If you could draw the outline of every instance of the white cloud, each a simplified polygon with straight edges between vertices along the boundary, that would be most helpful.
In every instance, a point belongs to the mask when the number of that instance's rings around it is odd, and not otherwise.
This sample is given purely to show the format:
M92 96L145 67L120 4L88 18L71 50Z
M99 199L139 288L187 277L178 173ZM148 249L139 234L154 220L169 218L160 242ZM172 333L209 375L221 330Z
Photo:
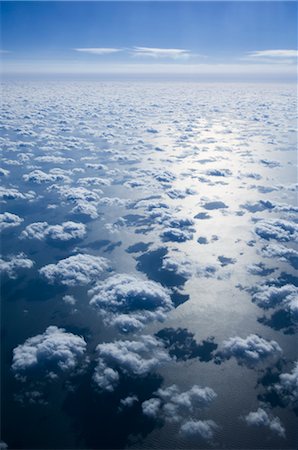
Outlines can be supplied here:
M213 421L194 421L190 418L199 414L202 409L208 407L215 399L218 395L209 387L202 387L194 384L188 391L181 392L177 385L172 385L164 389L160 389L154 394L155 396L143 402L142 407L143 414L153 419L162 419L168 422L184 422L180 428L180 433L188 437L201 435L200 436L206 439L211 439L213 436L213 432L217 427Z
M0 259L0 271L7 274L9 277L13 279L17 277L16 271L24 269L30 269L33 267L34 263L33 261L26 257L27 256L23 253L19 253L19 254L8 257L10 258L9 260L5 260L1 258Z
M137 47L139 46L137 46L132 49L132 54L135 56L147 57L156 58L170 58L172 59L187 58L191 55L190 51L185 49L165 48Z
M200 437L208 441L212 440L214 436L214 432L219 428L214 421L210 420L189 420L182 425L180 429L180 434L184 437Z
M60 225L50 225L46 222L38 222L32 223L25 228L22 232L20 236L22 238L36 239L41 240L46 239L62 241L68 241L72 239L81 239L85 237L86 233L86 228L85 224L68 221L63 223Z
M53 168L47 173L41 170L37 169L32 171L28 174L23 175L23 179L28 182L36 183L38 184L45 183L62 182L62 181L67 183L71 181L70 177L66 175L66 171L63 170L58 168Z
M16 376L26 375L35 369L39 369L43 371L49 376L52 372L56 375L61 371L73 370L77 365L83 356L85 352L87 344L82 337L75 335L55 326L49 326L44 333L27 339L24 343L16 347L13 351L12 369Z
M298 239L298 225L294 222L289 221L281 219L264 219L257 223L255 227L255 233L262 238L267 240L274 239L281 242L286 242Z
M118 48L103 48L99 47L97 48L75 48L74 50L78 52L91 54L96 55L106 55L120 52L124 49Z
M35 192L31 190L27 192L23 193L19 191L15 188L8 188L0 187L0 199L3 199L4 201L9 200L32 200L36 197L36 193Z
M265 359L269 357L278 356L282 353L282 350L277 342L273 340L268 341L254 334L252 334L244 338L238 336L230 338L222 343L222 349L219 353L219 356L223 359L229 359L234 356L240 364L244 364L249 366L256 364Z
M296 361L292 370L290 373L282 373L279 378L279 382L273 386L275 389L286 404L290 404L292 407L297 408L298 406L298 361Z
M268 428L279 436L285 438L285 429L281 423L279 417L271 417L263 408L258 408L258 410L254 412L250 412L249 414L244 417L245 422L250 426L264 427L268 427Z
M173 305L170 296L170 292L160 284L153 281L141 279L131 275L121 274L116 274L97 284L89 293L91 296L90 304L98 309L107 323L116 325L122 332L129 332L141 328L147 323L153 320L164 320L167 313L173 309Z
M254 292L252 296L252 300L260 307L266 309L266 308L283 307L287 310L289 310L293 315L298 317L298 288L292 284L287 284L279 287L273 285L269 286L265 282L265 284L253 288Z
M275 49L271 50L265 50L248 52L249 59L250 58L254 59L265 58L271 58L269 59L276 58L280 59L289 58L297 58L298 56L298 51L294 49Z
M77 254L61 260L56 264L50 264L43 267L38 272L47 279L47 281L53 284L58 283L69 286L84 285L96 280L102 273L104 271L108 269L109 263L107 259L102 257L85 254Z
M6 212L2 214L0 214L0 231L2 231L5 229L15 227L20 225L23 221L23 219L17 215L12 213Z
M94 374L93 379L96 384L99 388L104 390L113 391L119 382L121 373L130 376L138 376L143 377L153 371L162 364L170 361L170 357L164 348L162 343L152 336L144 335L139 337L139 341L117 341L110 343L99 344L96 349L98 353L97 364Z

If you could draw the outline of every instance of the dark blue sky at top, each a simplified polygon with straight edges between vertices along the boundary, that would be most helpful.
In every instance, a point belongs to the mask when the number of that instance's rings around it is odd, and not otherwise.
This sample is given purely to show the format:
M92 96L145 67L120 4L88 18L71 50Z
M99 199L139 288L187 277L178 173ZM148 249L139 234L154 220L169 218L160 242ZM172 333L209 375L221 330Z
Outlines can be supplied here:
M2 35L2 49L9 51L6 58L30 58L35 57L74 58L74 47L128 47L137 46L167 48L183 48L215 58L240 56L250 51L273 49L297 49L297 6L296 2L2 2L1 9ZM115 55L108 55L103 58L128 58L122 53ZM78 55L87 58L94 58L94 55Z

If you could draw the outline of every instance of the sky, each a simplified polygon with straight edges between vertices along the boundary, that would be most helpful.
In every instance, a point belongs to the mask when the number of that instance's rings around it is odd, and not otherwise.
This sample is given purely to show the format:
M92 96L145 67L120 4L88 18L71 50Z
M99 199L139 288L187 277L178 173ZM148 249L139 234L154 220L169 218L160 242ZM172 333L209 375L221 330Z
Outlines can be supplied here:
M266 78L295 78L297 55L297 3L289 1L261 2L115 2L9 2L1 2L1 47L2 73L7 74L165 74L230 75L242 76L249 75Z

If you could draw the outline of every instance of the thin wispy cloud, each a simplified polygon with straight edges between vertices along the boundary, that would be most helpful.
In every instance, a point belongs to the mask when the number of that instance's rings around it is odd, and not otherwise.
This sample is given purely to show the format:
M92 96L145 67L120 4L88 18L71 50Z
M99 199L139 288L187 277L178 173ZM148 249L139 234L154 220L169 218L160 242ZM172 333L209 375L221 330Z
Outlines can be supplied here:
M248 52L248 58L253 59L266 58L270 58L270 60L275 59L296 58L298 57L298 51L294 49L274 49L272 50L267 50Z
M180 58L187 58L191 56L191 52L190 51L185 49L167 48L159 48L143 47L139 47L137 46L132 49L132 55L140 57L163 58L179 59Z
M75 48L74 50L78 52L91 54L98 55L104 55L116 53L120 52L123 50L120 48L103 48L99 47L101 48Z

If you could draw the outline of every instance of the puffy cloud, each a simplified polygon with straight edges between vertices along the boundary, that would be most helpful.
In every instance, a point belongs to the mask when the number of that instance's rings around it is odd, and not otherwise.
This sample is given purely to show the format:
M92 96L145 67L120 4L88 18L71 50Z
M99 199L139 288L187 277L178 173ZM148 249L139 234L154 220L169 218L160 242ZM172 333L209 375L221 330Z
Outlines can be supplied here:
M30 269L33 267L34 263L33 261L26 257L27 256L23 253L19 253L19 254L11 256L9 260L5 260L1 258L0 259L0 271L7 274L10 278L16 278L17 276L16 272L19 270L26 269Z
M71 305L75 305L76 303L76 299L71 295L64 295L66 296L62 296L64 297L62 298L65 303Z
M219 428L214 421L210 420L189 420L182 425L180 429L180 434L184 437L200 437L208 441L212 440L214 436L214 432Z
M230 338L222 343L222 350L218 354L221 359L229 359L234 356L240 364L244 364L250 366L256 364L265 359L269 357L278 356L282 353L282 350L277 342L273 340L268 341L254 334L252 334L244 338L238 336Z
M83 186L108 186L111 184L110 180L98 177L84 177L86 178L81 178L76 182L79 184Z
M23 193L19 191L15 188L5 188L0 186L0 199L5 200L3 201L10 200L30 200L28 201L35 199L36 195L37 194L33 191L29 191L25 193L23 191Z
M261 285L254 288L255 291L252 296L252 301L256 303L260 307L265 309L268 308L274 308L275 306L284 307L285 309L290 311L293 315L298 317L298 288L292 284L288 284L281 286L269 285L266 283Z
M280 259L288 262L295 267L298 265L298 251L292 248L289 248L284 245L275 243L269 243L269 244L262 248L261 251L263 256L269 258L278 258Z
M0 214L0 231L2 231L5 229L15 227L20 225L23 221L23 219L17 215L12 213L6 212L2 214Z
M294 408L298 408L298 361L296 361L292 370L290 373L282 373L279 378L279 382L274 385L274 388L285 403L288 404Z
M50 225L46 222L38 222L32 223L25 228L22 232L20 238L32 238L40 240L46 239L62 241L68 241L72 239L81 239L85 237L86 233L86 229L85 224L68 221L63 223L60 225Z
M67 158L60 156L51 155L47 155L45 156L40 156L35 158L35 161L42 163L60 164L69 163L75 162L75 160L71 158Z
M279 418L277 417L271 417L264 409L260 408L258 408L258 410L254 412L251 412L247 415L246 415L244 419L247 424L247 425L251 426L264 427L268 427L268 428L279 436L285 438L285 429L281 423Z
M160 235L163 240L163 241L184 242L193 238L193 234L191 231L187 230L182 230L174 228L166 228Z
M281 242L287 242L298 238L298 225L295 223L290 221L279 219L264 219L255 225L255 230L256 234L262 238L267 240L274 239Z
M217 396L213 389L206 387L202 387L195 385L187 391L181 392L179 388L174 384L164 389L160 389L154 394L155 396L142 403L142 408L143 414L153 419L162 419L168 422L181 422L185 421L180 428L180 433L188 437L198 435L206 439L211 439L213 436L213 432L216 428L215 422L209 421L200 421L196 422L191 420L189 416L198 415L201 410L211 404ZM209 428L209 434L207 430Z
M162 268L168 271L173 272L176 274L180 275L185 278L189 278L194 272L194 266L192 261L185 258L185 257L178 255L174 255L170 256L166 255L163 259L162 264Z
M0 176L4 176L7 177L10 173L10 171L6 169L2 168L0 168Z
M134 341L122 340L109 343L103 343L98 345L96 349L98 354L97 363L94 374L93 379L97 386L101 389L109 391L113 391L119 383L121 374L127 375L132 377L136 376L140 377L144 377L164 363L170 361L170 357L163 347L162 343L152 336L144 335L139 337L139 341Z
M154 418L154 419L158 417L160 410L161 404L161 400L158 398L150 398L150 399L143 402L142 404L142 408L143 414L144 414L149 417Z
M107 259L102 257L85 254L77 254L61 260L56 264L50 264L43 267L39 270L40 274L46 278L51 284L58 283L69 286L84 285L96 280L103 272L109 268L109 263Z
M128 396L125 398L120 400L120 405L122 409L124 408L128 408L132 406L137 402L138 402L138 397L135 395L131 395L133 396Z
M167 314L173 307L169 291L158 283L151 281L141 279L131 275L121 274L116 274L99 283L92 289L88 292L91 296L90 304L96 307L100 312L108 323L112 323L118 327L123 332L136 330L141 328L147 323L153 320L164 320Z
M143 413L152 417L160 417L168 421L180 421L184 417L190 414L195 414L203 408L207 407L217 396L213 389L206 387L201 387L197 385L192 386L188 391L180 392L179 388L175 385L172 385L164 389L160 389L156 392L154 397L142 403Z
M38 169L34 170L28 174L23 175L23 179L28 182L36 183L38 184L45 183L62 182L62 181L67 183L71 181L70 177L65 174L67 173L63 170L58 168L53 168L55 169L52 169L47 173L43 171Z
M77 215L81 215L88 216L92 219L94 219L98 218L97 205L94 203L78 200L76 204L71 211L73 214Z
M55 326L49 326L44 333L27 339L24 343L16 347L13 351L12 370L16 376L28 375L37 369L52 377L52 374L56 375L60 372L72 370L76 367L81 360L86 350L86 342L82 337L75 335Z

